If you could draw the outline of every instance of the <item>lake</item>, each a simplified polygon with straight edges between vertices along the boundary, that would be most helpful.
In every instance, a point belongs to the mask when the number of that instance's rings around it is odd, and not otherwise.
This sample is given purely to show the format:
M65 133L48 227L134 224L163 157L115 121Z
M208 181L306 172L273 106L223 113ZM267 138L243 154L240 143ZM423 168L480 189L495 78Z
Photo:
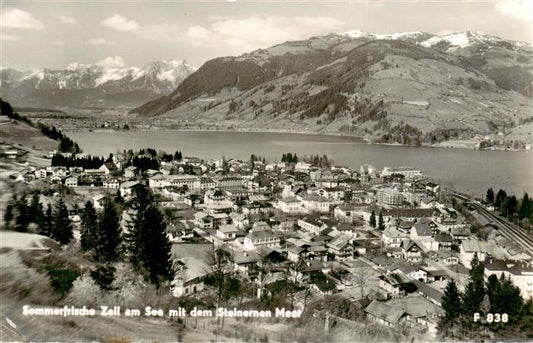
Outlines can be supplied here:
M459 190L479 196L483 195L488 187L493 187L496 191L500 188L521 197L525 191L533 195L533 152L485 151L462 149L376 145L361 143L360 139L351 137L314 135L308 134L204 131L166 131L137 131L67 132L67 135L77 142L87 154L106 155L128 149L152 148L172 153L178 149L186 156L194 156L206 159L226 157L248 160L251 154L261 155L268 161L279 161L283 153L292 152L301 157L315 154L326 155L334 160L336 165L342 165L357 168L363 164L371 164L379 170L386 166L414 166L444 186L452 186Z

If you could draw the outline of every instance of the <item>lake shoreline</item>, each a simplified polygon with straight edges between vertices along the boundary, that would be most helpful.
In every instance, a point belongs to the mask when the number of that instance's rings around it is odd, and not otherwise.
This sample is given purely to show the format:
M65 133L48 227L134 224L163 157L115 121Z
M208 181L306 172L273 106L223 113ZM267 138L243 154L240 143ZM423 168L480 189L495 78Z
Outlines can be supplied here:
M245 133L271 133L286 134L318 136L350 138L353 143L375 145L406 147L411 147L416 148L420 147L433 148L458 149L485 151L527 152L533 152L531 149L508 149L493 147L481 149L478 148L479 141L469 140L455 140L447 141L431 144L409 145L398 143L383 143L370 141L369 137L351 135L340 133L308 132L273 129L205 129L193 128L189 129L181 128L175 128L157 127L155 128L139 128L127 130L103 129L99 129L89 130L85 129L75 130L68 130L71 132L98 132L102 133L109 132L150 132L154 131L165 132L202 132Z
M533 156L530 152L519 152L509 153L502 151L489 152L472 149L454 149L425 146L415 148L394 144L369 144L359 139L342 136L264 132L244 132L215 130L186 130L167 129L163 130L137 130L123 131L99 130L100 132L81 131L64 133L79 144L84 152L97 156L107 156L111 153L118 153L130 149L136 150L150 148L167 152L181 151L187 156L194 156L206 160L216 160L224 156L246 160L253 154L264 157L269 161L279 161L282 154L291 152L299 157L325 155L337 164L358 169L361 165L369 164L380 170L386 166L409 166L419 168L425 175L460 187L466 191L473 190L480 194L490 187L502 188L520 194L525 190L533 194L533 175L530 167Z

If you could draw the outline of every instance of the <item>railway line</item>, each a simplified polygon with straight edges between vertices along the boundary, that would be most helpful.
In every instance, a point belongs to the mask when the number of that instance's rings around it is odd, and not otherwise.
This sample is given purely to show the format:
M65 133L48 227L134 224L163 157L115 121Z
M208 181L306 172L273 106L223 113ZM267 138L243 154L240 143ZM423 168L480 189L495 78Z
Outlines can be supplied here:
M533 257L533 236L524 232L524 230L511 223L506 219L489 211L482 205L472 200L468 197L460 193L454 193L452 195L466 202L477 210L482 215L489 219L499 228L499 232L505 237L521 246L524 251Z

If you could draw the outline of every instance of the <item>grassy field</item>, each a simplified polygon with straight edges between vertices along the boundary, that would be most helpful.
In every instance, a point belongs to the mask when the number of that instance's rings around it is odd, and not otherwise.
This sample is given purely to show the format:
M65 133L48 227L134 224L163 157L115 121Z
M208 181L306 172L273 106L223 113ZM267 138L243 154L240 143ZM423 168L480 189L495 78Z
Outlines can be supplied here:
M24 146L25 149L29 149L46 152L57 149L57 142L48 138L42 134L39 130L21 122L2 122L0 125L0 140L4 141L11 144L19 146Z

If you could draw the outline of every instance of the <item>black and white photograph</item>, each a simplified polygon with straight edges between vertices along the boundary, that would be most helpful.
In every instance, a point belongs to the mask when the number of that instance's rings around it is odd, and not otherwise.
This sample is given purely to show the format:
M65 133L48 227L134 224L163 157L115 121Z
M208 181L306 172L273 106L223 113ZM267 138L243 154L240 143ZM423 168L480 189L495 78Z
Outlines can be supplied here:
M248 342L407 342L533 342L533 0L370 0L366 1L194 0L48 0L0 0L0 342L184 342L189 343Z

